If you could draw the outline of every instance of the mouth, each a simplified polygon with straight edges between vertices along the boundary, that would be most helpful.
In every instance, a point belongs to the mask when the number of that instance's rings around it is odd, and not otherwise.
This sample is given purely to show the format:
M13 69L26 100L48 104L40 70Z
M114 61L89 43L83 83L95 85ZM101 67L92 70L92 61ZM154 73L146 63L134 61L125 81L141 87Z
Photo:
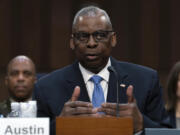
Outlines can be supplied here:
M88 60L92 61L97 59L98 58L98 54L86 54L86 56L87 60Z
M23 91L27 88L24 86L15 86L15 89L19 91Z

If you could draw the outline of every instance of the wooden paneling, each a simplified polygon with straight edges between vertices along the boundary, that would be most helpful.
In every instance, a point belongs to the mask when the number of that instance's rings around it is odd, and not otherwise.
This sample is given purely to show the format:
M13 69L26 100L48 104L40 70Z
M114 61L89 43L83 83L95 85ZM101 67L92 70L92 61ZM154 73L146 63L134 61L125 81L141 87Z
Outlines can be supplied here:
M171 40L170 30L171 28L170 20L171 16L171 9L170 4L171 6L171 1L169 0L160 0L160 17L159 15L160 23L160 27L159 25L160 32L159 36L160 36L159 40L160 40L158 47L159 46L158 60L159 58L158 64L158 68L160 72L165 72L167 75L167 73L170 69L169 70L171 63L171 57L172 53L170 40Z
M1 0L0 3L0 70L1 70L0 72L4 71L7 64L11 57L11 55L13 51L11 48L12 44L12 14L11 16L12 9L12 5L11 1L7 0Z
M118 42L116 47L113 51L113 56L118 59L123 61L127 61L152 67L158 70L160 74L161 81L165 84L167 74L174 63L180 59L180 24L179 10L180 0L153 0L149 1L139 0L118 0L114 1L100 0L65 0L61 1L57 0L0 0L0 75L1 83L0 87L2 94L0 94L0 99L3 98L6 92L3 81L7 64L11 58L17 55L24 54L32 58L36 65L39 72L48 72L69 64L75 59L73 53L69 48L69 42L71 31L71 26L74 15L79 9L85 5L92 3L101 7L107 11L112 21L114 29L117 33Z
M42 4L40 0L34 1L22 1L21 3L22 7L20 16L21 20L20 31L21 29L21 35L19 35L21 40L21 46L20 44L21 50L20 48L19 54L23 54L27 55L32 58L38 68L39 68L39 65L42 65L45 60L42 59L41 56L44 53L40 50L42 49L46 54L48 52L44 51L47 49L46 44L44 45L45 47L42 46L42 42L43 44L44 40L47 41L47 37L42 40L40 39L44 36L45 32L43 34L41 31L43 23L42 25L41 23L42 19L41 17L42 7L41 9ZM44 27L47 32L48 28L46 27ZM18 47L19 45L15 46ZM44 49L40 48L43 47ZM48 19L49 21L49 18Z
M129 8L126 8L129 6L128 1L117 1L110 4L108 3L110 2L106 2L105 8L107 11L107 12L109 15L112 22L113 28L117 35L117 44L115 48L113 49L113 53L112 53L114 57L120 60L126 61L130 61L129 57L131 52L129 50L129 44L130 46L129 39L129 26L128 21L129 17L128 16L129 12Z
M140 45L139 49L142 50L139 52L141 56L138 58L141 60L141 64L144 65L157 69L158 65L158 61L159 43L159 36L160 31L159 26L160 26L159 15L159 0L155 0L147 1L142 0L141 13L141 27L140 40Z
M62 5L62 2L58 0L53 0L52 5L51 25L51 41L49 53L50 57L50 66L52 69L56 69L62 67L71 63L73 59L72 56L72 52L69 47L69 43L71 31L72 15L71 16L72 10L72 2L68 1L64 1Z
M180 6L180 1L176 0L171 0L170 3L171 1L170 16L170 41L172 56L169 62L171 63L171 67L175 62L180 61L180 19L179 15L180 11L179 4Z

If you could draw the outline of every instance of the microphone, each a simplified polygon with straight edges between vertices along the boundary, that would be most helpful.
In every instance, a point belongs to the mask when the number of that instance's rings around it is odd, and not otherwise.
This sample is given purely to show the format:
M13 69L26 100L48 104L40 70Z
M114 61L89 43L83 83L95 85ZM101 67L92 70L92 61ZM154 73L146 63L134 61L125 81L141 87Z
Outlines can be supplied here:
M117 87L116 85L117 90L116 88L117 95L116 100L117 100L116 103L116 117L119 117L119 83L118 74L116 70L115 70L113 66L109 66L108 69L108 71L114 73L114 74L116 77L117 82L116 83Z

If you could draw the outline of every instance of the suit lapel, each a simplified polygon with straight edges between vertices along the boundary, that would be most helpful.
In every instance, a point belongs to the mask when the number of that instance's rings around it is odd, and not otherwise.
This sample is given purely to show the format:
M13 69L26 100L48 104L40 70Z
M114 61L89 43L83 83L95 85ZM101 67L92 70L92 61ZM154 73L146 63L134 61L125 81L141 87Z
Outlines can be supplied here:
M130 82L128 76L128 75L118 64L117 66L117 61L115 59L111 58L111 63L113 67L114 67L118 74L118 79L119 83L118 81L119 91L119 102L122 103L126 103L127 101L126 91L128 86L129 86ZM117 79L114 73L110 73L109 83L108 85L108 89L107 102L115 102L113 103L117 102Z
M78 100L83 101L89 102L90 101L87 91L82 75L79 68L78 62L76 62L72 65L72 69L70 73L69 71L69 77L67 81L68 89L68 90L72 96L73 91L75 87L76 86L80 86L80 95L78 99Z
M76 62L71 66L72 70L70 70L67 81L68 92L69 92L71 96L75 87L76 86L80 86L81 90L80 95L78 99L78 100L83 101L90 102L90 101L85 84L81 73L79 67L78 62ZM111 63L112 65L118 73L119 87L119 102L122 103L126 103L127 101L126 91L128 86L129 86L130 82L129 80L130 80L127 73L123 70L115 59L111 58ZM115 75L113 74L115 73L110 73L108 88L107 101L108 102L118 102L116 101L117 93L117 87L116 89L117 84L117 80ZM120 87L120 85L122 86L126 86L124 87Z

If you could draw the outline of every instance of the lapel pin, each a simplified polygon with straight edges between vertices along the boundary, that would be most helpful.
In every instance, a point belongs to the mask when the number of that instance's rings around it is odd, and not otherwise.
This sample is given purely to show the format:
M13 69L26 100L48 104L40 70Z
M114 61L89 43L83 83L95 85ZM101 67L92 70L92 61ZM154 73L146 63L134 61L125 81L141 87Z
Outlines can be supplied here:
M120 84L120 88L121 87L125 88L127 86L124 84Z

